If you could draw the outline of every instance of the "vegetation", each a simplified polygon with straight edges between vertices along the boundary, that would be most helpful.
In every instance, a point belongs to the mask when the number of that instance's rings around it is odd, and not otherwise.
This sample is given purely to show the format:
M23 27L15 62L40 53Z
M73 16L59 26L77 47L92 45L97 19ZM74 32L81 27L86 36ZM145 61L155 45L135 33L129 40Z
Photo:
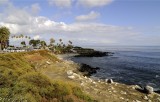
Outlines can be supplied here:
M33 45L31 46L35 47L37 46L40 45L40 40L35 40L33 39L29 41L29 45Z
M6 27L0 27L0 50L5 48L9 45L8 42L9 42L8 39L9 41L10 32L8 28Z
M45 49L45 48L47 45L45 41L40 41L40 44L43 49Z
M26 42L24 41L22 41L21 44L24 48L26 46Z
M23 57L26 56L31 56L36 53L44 58L48 58L52 61L54 62L59 61L56 57L52 56L48 51L41 50L36 52L37 51L18 53L13 53L1 54L0 57L0 95L1 99L5 99L5 101L15 101L40 102L49 102L47 101L54 102L79 102L77 101L84 102L93 102L93 98L92 100L88 95L84 94L80 88L73 84L69 84L61 81L57 81L49 79L47 76L41 73L35 68L35 64L31 62L27 59L29 57Z

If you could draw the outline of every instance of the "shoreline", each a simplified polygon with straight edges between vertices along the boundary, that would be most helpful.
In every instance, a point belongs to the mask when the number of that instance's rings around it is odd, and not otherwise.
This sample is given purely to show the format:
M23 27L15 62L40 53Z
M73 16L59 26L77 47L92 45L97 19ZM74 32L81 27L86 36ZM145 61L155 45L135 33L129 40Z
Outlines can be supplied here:
M63 55L58 55L59 58L63 60L70 61L73 63L78 64L79 67L81 67L81 65L85 65L91 68L95 68L93 67L90 66L90 65L83 63L77 63L71 60L70 57L76 57L74 56L79 54L61 54ZM86 77L90 78L94 79L93 78L97 80L105 81L106 80L110 80L106 78L105 79L101 79L97 77L94 77L91 75ZM128 85L131 86L129 85L138 86L142 88L146 87L144 86L140 86L137 84L128 84L117 82L116 83ZM160 90L158 89L154 89L154 92L158 92L158 94ZM95 67L98 68L97 70L101 69L99 67ZM84 73L80 71L78 71L81 73ZM92 73L93 75L96 73ZM111 81L112 79L114 81L112 78Z
M69 70L65 73L67 73L67 77L72 81L73 81L77 83L78 82L81 87L84 91L85 92L98 100L100 100L100 102L152 102L152 100L154 100L153 102L155 101L155 97L155 95L157 99L156 100L159 100L156 102L160 102L160 95L154 92L151 94L147 94L140 86L136 85L129 85L116 82L112 81L114 80L106 79L104 80L97 78L83 76L82 72L81 72L77 70L76 71L74 70L78 68L74 68L73 70ZM79 64L78 64L73 61L69 59L64 59L63 57L65 56L60 56L58 57L64 61L65 62L74 65L76 64L79 68L80 67ZM104 98L105 97L107 98Z

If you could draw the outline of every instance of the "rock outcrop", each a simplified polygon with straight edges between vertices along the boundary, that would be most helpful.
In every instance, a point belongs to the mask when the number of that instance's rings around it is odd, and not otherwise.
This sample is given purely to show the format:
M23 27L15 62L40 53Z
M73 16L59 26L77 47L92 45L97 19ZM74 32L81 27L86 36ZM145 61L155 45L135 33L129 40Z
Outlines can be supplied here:
M107 52L97 51L93 49L87 48L75 47L74 49L79 55L74 56L77 57L100 57L112 55L114 54L111 52Z
M78 70L84 74L84 76L90 76L95 73L98 72L96 71L101 69L99 67L95 67L95 68L90 66L86 64L81 64Z

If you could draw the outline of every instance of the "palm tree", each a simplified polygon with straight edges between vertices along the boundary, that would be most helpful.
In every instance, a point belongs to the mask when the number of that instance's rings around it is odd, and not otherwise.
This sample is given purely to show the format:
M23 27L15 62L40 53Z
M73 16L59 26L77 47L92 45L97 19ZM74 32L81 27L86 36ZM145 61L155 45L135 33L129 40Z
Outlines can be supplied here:
M25 41L22 41L21 44L23 47L27 45L26 44Z
M68 41L70 45L72 45L72 41L68 40L70 41Z
M55 41L54 38L51 38L50 41L50 46L54 46Z
M24 38L24 35L23 34L19 35L22 37L20 38Z
M0 30L0 50L3 49L9 45L8 43L9 41L10 32L8 28L4 27L1 27Z
M60 42L62 42L62 39L59 39Z

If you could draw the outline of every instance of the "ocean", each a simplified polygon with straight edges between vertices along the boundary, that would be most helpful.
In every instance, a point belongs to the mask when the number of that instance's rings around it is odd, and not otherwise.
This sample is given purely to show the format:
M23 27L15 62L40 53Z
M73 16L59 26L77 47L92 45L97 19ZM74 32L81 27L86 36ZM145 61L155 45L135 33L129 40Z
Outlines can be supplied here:
M112 56L98 57L73 57L70 59L77 63L84 63L89 65L93 67L100 67L100 70L95 74L91 77L96 77L102 79L112 79L116 82L132 85L143 85L141 86L149 85L153 87L154 87L155 90L160 90L160 46L117 46L97 47L92 47L94 46L88 48L94 48L95 50L104 51L114 52L114 55Z

